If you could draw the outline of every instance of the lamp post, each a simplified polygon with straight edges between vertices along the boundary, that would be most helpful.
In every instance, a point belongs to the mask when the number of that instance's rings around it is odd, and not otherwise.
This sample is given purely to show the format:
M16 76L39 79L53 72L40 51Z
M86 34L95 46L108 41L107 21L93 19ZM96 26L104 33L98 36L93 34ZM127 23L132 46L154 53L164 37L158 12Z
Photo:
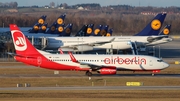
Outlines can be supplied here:
M153 56L155 56L155 46L153 46Z
M159 47L159 59L160 57L160 45Z

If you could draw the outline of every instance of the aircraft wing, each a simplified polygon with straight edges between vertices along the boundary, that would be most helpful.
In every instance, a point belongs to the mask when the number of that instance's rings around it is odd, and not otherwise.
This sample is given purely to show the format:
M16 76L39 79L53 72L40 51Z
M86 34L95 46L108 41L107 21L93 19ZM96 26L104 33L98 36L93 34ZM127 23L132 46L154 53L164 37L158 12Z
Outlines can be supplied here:
M28 58L36 58L38 57L29 56L25 56L13 53L8 52L6 53L12 56L15 56Z
M154 42L155 41L163 39L161 38L166 38L168 36L166 35L159 35L161 36L153 37L151 36L147 38L147 41L150 42Z
M116 39L114 38L110 39L112 40L106 41L98 41L100 42L96 41L98 42L89 43L77 44L73 45L63 46L60 48L70 48L77 49L78 46L89 46L93 47L94 46L98 46L108 43L110 43Z
M68 53L70 56L72 62L79 63L81 65L85 65L92 69L93 70L97 70L101 68L107 68L105 67L110 68L116 69L115 68L117 67L111 66L97 65L85 62L77 61L76 59L71 52L68 52Z

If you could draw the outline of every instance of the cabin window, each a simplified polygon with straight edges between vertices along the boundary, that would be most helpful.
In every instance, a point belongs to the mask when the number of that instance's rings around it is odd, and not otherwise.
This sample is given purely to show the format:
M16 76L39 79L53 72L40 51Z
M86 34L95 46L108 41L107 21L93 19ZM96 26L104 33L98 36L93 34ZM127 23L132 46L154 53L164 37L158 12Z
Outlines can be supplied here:
M162 62L164 60L157 60L158 62Z

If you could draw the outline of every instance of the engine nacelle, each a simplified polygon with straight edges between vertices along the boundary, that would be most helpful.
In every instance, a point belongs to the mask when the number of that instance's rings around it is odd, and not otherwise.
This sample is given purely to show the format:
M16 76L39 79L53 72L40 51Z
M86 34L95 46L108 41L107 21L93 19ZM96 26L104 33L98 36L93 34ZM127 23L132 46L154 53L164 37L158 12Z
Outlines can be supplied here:
M118 71L114 68L102 68L98 70L98 74L99 73L103 75L112 75L116 74L116 71Z
M91 46L85 45L81 45L76 47L78 49L75 51L88 51L93 50L93 47Z

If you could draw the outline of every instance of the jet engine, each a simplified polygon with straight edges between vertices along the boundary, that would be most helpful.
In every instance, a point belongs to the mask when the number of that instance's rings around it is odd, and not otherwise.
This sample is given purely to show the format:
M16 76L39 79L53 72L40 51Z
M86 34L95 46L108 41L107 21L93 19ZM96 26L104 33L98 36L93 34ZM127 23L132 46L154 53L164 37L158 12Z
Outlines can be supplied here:
M93 50L93 47L92 46L84 45L80 45L82 46L77 46L76 49L76 51L88 51Z
M114 68L102 68L98 70L98 74L99 73L103 75L112 75L116 74L116 71L118 71Z

